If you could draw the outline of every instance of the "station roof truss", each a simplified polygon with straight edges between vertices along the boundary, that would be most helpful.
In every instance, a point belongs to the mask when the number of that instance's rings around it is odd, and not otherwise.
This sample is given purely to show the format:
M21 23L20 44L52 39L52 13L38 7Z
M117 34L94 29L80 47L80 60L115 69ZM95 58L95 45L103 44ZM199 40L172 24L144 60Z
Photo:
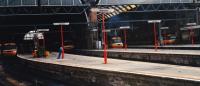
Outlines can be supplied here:
M121 13L127 12L136 8L136 5L130 4L128 5L116 5L104 7L102 8L114 9L115 11L111 13L105 13L104 16L105 14L105 19L108 19ZM102 21L102 15L100 12L97 17L98 17L98 21Z
M138 4L136 5L145 4L166 4L183 3L200 3L200 1L198 0L0 0L0 7L11 7L28 6L39 6L37 5L44 6L89 6L93 4L96 5L117 5L134 4Z
M145 4L167 4L182 3L199 3L200 1L198 0L100 0L99 4L97 5L115 5L130 4L138 4L136 5Z
M199 3L193 4L195 3L175 3L167 4L169 3L166 3L162 4L141 4L139 5L135 4L119 5L103 6L101 7L106 8L112 9L116 10L112 13L105 13L105 19L108 19L119 14L123 13L127 13L142 12L157 12L170 11L174 12L172 11L194 11L199 10L198 8L200 5ZM102 16L100 12L98 15L98 20L99 22L102 21Z
M0 16L8 16L23 15L48 15L63 14L81 14L89 7L73 7L75 6L70 7L54 6L43 6L41 7L11 7L1 8L0 6Z
M31 6L36 6L40 5L41 6L83 6L84 4L83 5L81 0L1 0L0 3L0 7L15 7L26 6L24 7Z

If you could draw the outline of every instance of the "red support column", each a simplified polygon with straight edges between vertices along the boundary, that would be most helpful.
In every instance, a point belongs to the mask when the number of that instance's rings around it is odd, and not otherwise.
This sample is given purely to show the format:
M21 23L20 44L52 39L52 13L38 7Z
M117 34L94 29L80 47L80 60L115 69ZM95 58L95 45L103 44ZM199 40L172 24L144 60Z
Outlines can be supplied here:
M154 43L155 51L157 51L158 46L157 42L157 38L156 29L156 23L154 23Z
M105 16L103 12L102 14L102 27L103 35L104 49L104 64L107 64L107 53L106 49L107 47L106 40L106 36L105 23Z
M61 40L62 52L62 59L64 59L64 42L63 37L64 39L63 34L63 26L61 24L61 32L60 30L61 34Z

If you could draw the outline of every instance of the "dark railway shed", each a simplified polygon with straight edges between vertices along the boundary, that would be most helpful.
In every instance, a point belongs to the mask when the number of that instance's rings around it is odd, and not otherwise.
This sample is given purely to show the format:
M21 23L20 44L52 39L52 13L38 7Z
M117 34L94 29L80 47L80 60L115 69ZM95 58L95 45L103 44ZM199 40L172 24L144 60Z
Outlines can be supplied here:
M199 2L197 1L193 2L192 0L175 0L170 2L163 0L158 1L158 0L145 1L142 3L137 1L133 1L127 0L127 2L122 1L112 2L101 0L82 0L82 2L79 0L60 0L56 1L52 0L28 0L30 1L22 0L17 0L11 3L11 0L1 1L0 14L0 38L2 43L8 41L13 41L17 43L17 44L24 43L26 44L23 39L25 34L32 30L41 29L50 29L50 31L45 33L45 40L48 48L50 49L54 46L53 42L60 42L59 36L60 38L59 31L60 26L53 26L53 23L58 22L68 22L71 24L68 26L64 26L65 40L72 40L75 44L76 48L94 48L95 43L92 41L97 41L97 39L101 39L101 35L95 36L95 34L90 30L97 27L99 28L99 33L101 33L101 29L102 23L101 18L101 14L97 14L97 26L92 25L88 19L90 10L91 7L106 8L112 8L116 10L115 14L106 14L106 28L117 28L120 26L127 25L132 26L128 33L128 45L141 44L153 44L153 33L151 29L152 25L147 23L148 20L155 20L159 19L163 21L160 25L165 26L169 26L175 31L179 30L179 28L183 27L186 23L191 22L198 22L199 18ZM123 33L119 34L123 36ZM139 33L145 33L142 35Z
M83 23L88 21L86 21L85 13L83 12L84 6L83 8L79 7L74 8L79 10L77 11L72 13L56 14L52 13L48 14L40 14L38 11L38 14L27 14L19 15L21 14L11 15L7 16L7 15L0 16L0 23L1 21L0 29L1 27L0 35L1 43L10 42L16 42L17 44L21 44L25 43L26 44L27 42L28 41L24 40L25 33L26 35L29 31L33 31L39 29L49 29L49 31L48 32L44 32L45 38L46 43L47 47L51 48L54 46L53 42L60 42L60 26L54 26L53 23L56 22L70 22L70 25L68 26L64 26L64 38L65 40L69 40L76 41L75 43L77 43L76 45L84 45L85 38L84 38L87 26L87 23ZM78 47L84 48L84 46L80 46ZM81 37L76 37L76 36L80 36ZM81 44L77 44L79 43L83 43ZM32 42L31 42L32 44L34 43Z

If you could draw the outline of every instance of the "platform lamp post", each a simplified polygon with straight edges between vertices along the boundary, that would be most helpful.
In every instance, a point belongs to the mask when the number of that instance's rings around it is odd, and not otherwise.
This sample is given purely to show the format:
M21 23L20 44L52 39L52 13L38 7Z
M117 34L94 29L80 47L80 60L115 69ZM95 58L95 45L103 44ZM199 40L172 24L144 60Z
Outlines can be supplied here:
M59 23L53 23L53 25L58 26L60 26L60 29L61 39L62 53L62 59L64 59L64 40L63 27L65 25L69 25L69 22L61 22Z
M102 14L102 29L103 35L104 49L104 56L103 54L104 58L104 64L107 64L107 46L106 39L107 41L106 36L105 22L105 13L111 13L115 11L114 9L106 8L91 8L91 11L94 12L98 12Z
M154 24L153 28L154 32L153 30L154 36L154 45L155 51L157 51L158 45L157 34L156 27L156 23L160 23L162 21L160 20L148 20L148 23L153 23Z
M120 29L122 29L124 33L124 49L127 49L127 29L130 29L130 26L121 26Z

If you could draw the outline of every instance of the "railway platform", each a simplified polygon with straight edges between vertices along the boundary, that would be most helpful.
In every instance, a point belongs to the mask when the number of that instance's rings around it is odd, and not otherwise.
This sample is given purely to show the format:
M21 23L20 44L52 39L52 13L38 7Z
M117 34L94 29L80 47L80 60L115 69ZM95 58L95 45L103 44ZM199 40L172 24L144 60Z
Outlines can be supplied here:
M51 53L51 56L47 58L34 58L30 55L18 55L20 60L23 63L34 70L42 71L43 73L41 74L48 76L49 78L53 78L64 82L66 81L70 81L68 84L75 86L93 86L91 85L100 86L199 86L200 84L200 71L199 67L183 66L166 64L154 63L135 61L122 60L109 58L108 60L108 64L103 64L103 58L96 57L92 56L85 56L79 55L65 54L65 58L63 59L56 59L57 53ZM137 50L137 52L141 52L141 50ZM165 53L167 52L160 51L159 52ZM200 54L196 51L197 56L198 55ZM179 52L180 54L185 52ZM152 52L154 51L149 50L147 50ZM176 53L174 52L170 51L172 52L170 53ZM116 50L112 50L113 52ZM127 50L127 52L129 51L131 50ZM191 53L195 53L195 52L191 52Z
M109 49L107 50L108 56L108 58L112 58L128 60L138 61L153 62L159 63L180 65L195 66L199 67L200 65L200 51L198 50L182 50L164 49L156 49L158 50L152 49L132 49L128 48L130 49ZM83 54L81 55L96 56L103 57L103 51L105 50L78 50L78 53Z

